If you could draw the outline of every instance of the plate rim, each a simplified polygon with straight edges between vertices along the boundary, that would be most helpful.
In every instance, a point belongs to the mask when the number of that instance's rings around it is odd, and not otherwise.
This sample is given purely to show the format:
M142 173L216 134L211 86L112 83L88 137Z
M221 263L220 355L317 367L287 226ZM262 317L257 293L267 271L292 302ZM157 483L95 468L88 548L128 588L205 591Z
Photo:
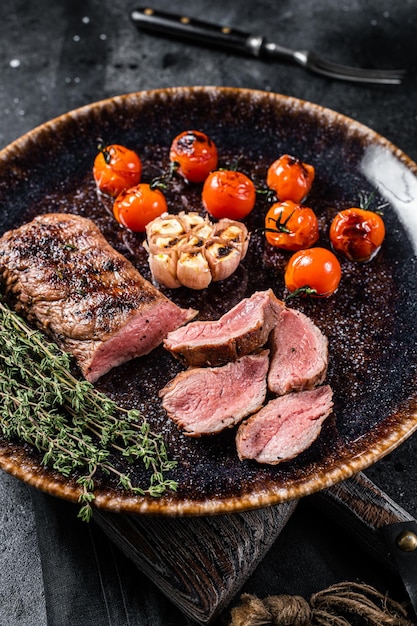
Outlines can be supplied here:
M95 492L94 506L105 510L143 514L182 515L201 515L239 512L273 505L306 496L333 485L365 469L382 458L403 443L417 428L417 398L413 397L414 407L402 422L385 437L380 438L367 452L354 457L328 472L306 482L292 482L291 486L268 488L267 492L260 490L239 496L233 496L226 499L217 498L203 499L173 499L167 496L154 499L98 488ZM98 100L63 113L35 127L17 138L0 150L0 168L15 151L25 150L29 143L34 143L41 133L47 133L60 126L111 107L122 107L127 101L140 103L143 99L182 97L188 93L203 93L211 95L226 94L263 100L268 99L282 102L288 107L307 110L315 117L328 117L362 136L372 137L373 142L385 147L417 177L417 164L404 152L388 139L365 124L325 106L295 97L279 93L247 88L207 86L169 87L131 92ZM82 492L74 481L57 477L52 470L30 461L19 462L22 451L10 451L13 445L0 447L0 468L24 482L49 494L76 502Z

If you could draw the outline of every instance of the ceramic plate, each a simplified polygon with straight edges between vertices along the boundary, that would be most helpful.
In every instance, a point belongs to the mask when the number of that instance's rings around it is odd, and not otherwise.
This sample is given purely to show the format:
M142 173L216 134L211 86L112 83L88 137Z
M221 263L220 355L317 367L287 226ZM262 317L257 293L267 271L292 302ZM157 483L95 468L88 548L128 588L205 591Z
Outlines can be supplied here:
M406 155L373 131L337 113L303 101L269 93L246 90L198 87L169 89L125 95L83 107L40 126L0 152L0 227L3 232L33 218L36 214L53 211L76 213L94 219L110 242L136 265L146 278L150 278L142 235L122 230L112 218L109 205L97 195L91 174L98 138L136 148L144 163L143 180L150 180L168 166L168 149L174 136L185 129L198 129L208 133L218 146L221 167L239 160L239 167L256 181L263 181L268 165L282 153L292 154L315 166L317 176L307 202L320 216L320 245L328 246L328 223L337 211L359 203L360 197L373 197L373 207L383 206L387 237L379 254L371 263L359 265L342 260L343 277L338 293L328 299L301 299L291 304L309 315L328 337L330 359L327 380L334 390L334 411L313 446L293 460L273 467L238 461L234 443L234 429L217 436L194 439L185 437L164 415L157 393L182 367L161 347L149 355L117 368L98 381L97 387L121 403L139 408L147 417L153 429L164 434L170 456L179 462L172 476L178 483L178 491L157 499L131 497L110 482L98 485L96 504L105 509L176 515L232 512L274 504L313 493L361 471L401 444L417 427L416 392L416 332L417 166ZM280 299L284 296L283 270L289 254L268 249L257 227L262 226L267 201L261 198L246 223L253 234L246 260L232 277L199 293L184 289L164 292L180 305L198 308L201 319L215 319L254 291L271 287ZM0 464L3 469L48 493L76 501L79 494L77 486L41 466L39 457L25 446L1 441ZM172 210L201 210L200 188L177 180L166 193ZM141 467L136 467L133 477L141 481Z

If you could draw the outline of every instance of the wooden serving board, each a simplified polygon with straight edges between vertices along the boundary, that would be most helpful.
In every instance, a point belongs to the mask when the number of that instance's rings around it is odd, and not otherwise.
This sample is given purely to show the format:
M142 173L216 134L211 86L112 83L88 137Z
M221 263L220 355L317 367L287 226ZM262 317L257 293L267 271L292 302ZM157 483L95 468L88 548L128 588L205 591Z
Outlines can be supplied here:
M135 565L156 584L159 589L186 615L201 625L209 624L231 601L272 546L295 509L298 502L294 501L262 509L225 515L198 517L157 517L95 511L94 520Z
M95 511L94 518L107 535L164 594L189 617L201 625L208 624L225 609L272 546L297 506L297 500L247 512L207 517L161 517L141 516ZM391 540L387 533L390 529L415 530L415 518L403 509L361 472L349 479L311 496L310 501L326 511L334 521L344 527L372 557L399 574L411 598L416 602L415 585L417 574L414 565L402 569L395 558L398 548L395 537Z

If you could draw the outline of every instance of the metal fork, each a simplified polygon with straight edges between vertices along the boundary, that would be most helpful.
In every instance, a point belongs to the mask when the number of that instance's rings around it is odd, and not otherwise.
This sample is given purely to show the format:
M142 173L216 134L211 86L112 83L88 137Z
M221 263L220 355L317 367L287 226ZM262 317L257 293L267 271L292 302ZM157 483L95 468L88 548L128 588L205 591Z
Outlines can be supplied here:
M131 17L137 26L148 31L159 33L199 43L207 44L262 58L282 59L294 62L311 71L331 78L360 83L387 84L400 84L405 76L405 70L386 70L355 68L337 64L326 60L309 51L293 50L268 41L263 37L250 34L231 27L221 26L185 16L170 13L147 7L137 9L132 12Z
M336 79L354 82L378 84L401 84L406 74L406 70L390 70L362 68L352 67L339 64L329 61L311 51L293 50L286 48L274 43L264 42L262 45L262 50L266 55L277 58L282 58L293 61L312 72Z

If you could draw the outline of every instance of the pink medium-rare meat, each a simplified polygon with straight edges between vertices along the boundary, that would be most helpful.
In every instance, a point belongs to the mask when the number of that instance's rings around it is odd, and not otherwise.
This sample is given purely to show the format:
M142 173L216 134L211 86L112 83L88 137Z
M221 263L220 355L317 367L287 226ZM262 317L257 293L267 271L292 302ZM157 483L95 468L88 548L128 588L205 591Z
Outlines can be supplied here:
M260 347L264 346L285 305L275 297L274 293L271 289L261 292L255 292L251 297L242 300L219 319L215 321L194 321L180 329L169 333L163 345L178 359L191 366L213 366L220 365L236 360L242 356L253 352Z
M151 283L145 280L134 266L122 255L114 250L91 220L72 214L53 213L38 216L31 222L4 234L0 241L0 280L9 301L16 311L50 335L62 349L74 355L84 376L92 382L114 367L135 357L147 354L162 342L167 333L193 318L197 311L181 309L157 290Z
M328 342L327 338L314 323L311 319L298 310L287 308L283 312L278 323L270 334L271 360L268 377L268 388L275 394L282 395L290 391L308 389L323 382L327 373L328 359Z
M237 451L240 459L253 459L260 463L274 465L292 459L308 448L319 435L324 421L331 412L333 406L331 386L325 385L309 390L289 393L272 400L258 412L251 416L239 426L236 438Z
M218 367L192 368L180 373L161 390L162 403L168 415L187 435L197 437L216 433L233 426L252 413L260 409L265 399L267 388L266 378L269 362L269 351L265 350L258 354L244 356L234 362Z

